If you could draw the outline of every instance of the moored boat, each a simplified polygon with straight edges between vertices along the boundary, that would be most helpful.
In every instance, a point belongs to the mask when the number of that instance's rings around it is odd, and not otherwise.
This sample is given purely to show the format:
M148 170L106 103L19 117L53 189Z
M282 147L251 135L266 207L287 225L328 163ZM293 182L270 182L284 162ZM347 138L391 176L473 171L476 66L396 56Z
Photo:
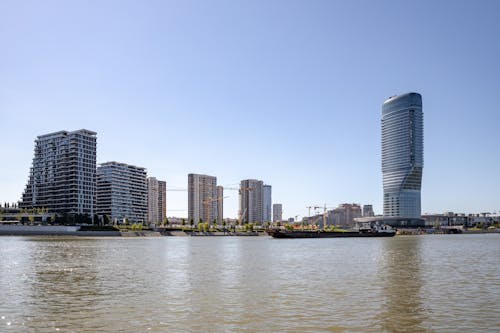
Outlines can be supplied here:
M312 230L286 230L275 229L267 231L269 235L275 238L323 238L346 237L393 237L396 233L394 230L381 232L377 231L372 232L359 230L360 231L334 231Z
M395 236L396 232L395 230L388 226L376 224L360 225L357 229L351 230L295 230L273 229L268 230L267 233L274 238L324 238L347 237L391 237Z

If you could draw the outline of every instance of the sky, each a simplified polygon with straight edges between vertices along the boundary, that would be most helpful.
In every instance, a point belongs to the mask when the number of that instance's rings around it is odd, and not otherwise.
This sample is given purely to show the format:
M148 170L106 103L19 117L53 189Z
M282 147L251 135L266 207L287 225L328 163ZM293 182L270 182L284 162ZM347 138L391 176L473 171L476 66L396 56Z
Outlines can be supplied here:
M372 204L377 215L382 213L383 194L381 166L381 105L388 97L412 91L423 94L424 129L424 165L422 185L422 213L463 212L500 212L500 114L498 99L500 91L500 1L296 1L292 0L170 1L0 1L0 9L0 137L3 144L0 168L0 202L19 201L27 180L36 136L62 130L90 129L97 132L97 162L116 161L146 167L149 175L166 180L168 189L187 189L187 173L216 175L219 185L234 187L243 179L259 179L272 186L272 203L282 203L284 217L308 216L308 205L335 207L342 203ZM187 192L171 191L167 192L168 216L187 216ZM238 191L225 190L224 217L238 216Z

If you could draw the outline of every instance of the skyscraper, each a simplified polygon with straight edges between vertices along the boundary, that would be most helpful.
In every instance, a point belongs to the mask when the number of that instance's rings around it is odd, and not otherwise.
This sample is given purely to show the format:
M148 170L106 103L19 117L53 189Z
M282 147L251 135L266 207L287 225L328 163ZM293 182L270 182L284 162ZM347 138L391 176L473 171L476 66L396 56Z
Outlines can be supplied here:
M147 193L148 207L148 214L147 221L150 223L162 223L166 217L166 182L157 180L155 177L148 177L147 179L148 195Z
M146 221L148 208L147 199L147 177L145 168L112 161L101 164L97 169L97 212L101 215L107 215L113 222L122 223L125 219L130 223L143 223Z
M271 222L272 214L272 189L271 185L264 185L263 188L263 222Z
M96 133L85 129L74 131L61 131L44 135L38 136L35 142L34 156L28 182L19 205L20 208L45 208L54 213L83 214L93 217L95 201L96 181Z
M383 103L382 110L382 164L384 195L384 216L388 217L399 218L399 225L417 225L421 216L421 184L423 165L423 127L422 96L417 93L408 93L398 96L391 97Z
M218 200L217 189L217 177L199 174L188 174L188 221L192 220L196 224L200 221L212 223L214 219L217 219L217 204Z

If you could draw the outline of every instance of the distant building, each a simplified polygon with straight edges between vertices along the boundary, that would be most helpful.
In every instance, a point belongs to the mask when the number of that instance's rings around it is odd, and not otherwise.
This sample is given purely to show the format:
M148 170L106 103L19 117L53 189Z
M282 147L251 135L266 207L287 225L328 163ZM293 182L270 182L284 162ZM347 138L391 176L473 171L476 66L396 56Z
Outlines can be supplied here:
M217 201L218 196L217 189L217 177L199 174L188 174L188 222L193 220L195 226L200 220L211 223L215 220L217 220L218 214L217 210L218 208Z
M278 204L273 204L273 222L277 222L282 221L283 217L282 216L282 204L276 203Z
M333 210L333 224L337 225L346 226L350 226L354 225L354 218L361 217L362 213L360 205L356 204L349 204L345 203L340 205Z
M162 223L166 218L167 214L167 208L166 185L166 181L160 181L159 179L158 184L158 203L159 219Z
M88 130L84 129L70 132L62 131L39 136L35 141L34 157L27 184L19 204L19 208L46 208L52 213L81 214L93 217L95 210L96 172L96 133Z
M264 210L265 203L264 198L270 206L271 194L271 187L266 187L262 180L248 179L246 180L242 180L240 184L240 214L242 223L252 223L263 224L266 218ZM266 190L266 199L264 193Z
M147 183L147 177L145 168L116 162L110 162L102 163L97 169L97 213L100 215L106 215L110 218L112 222L122 223L127 220L130 223L146 223L148 209L147 196L148 192Z
M373 206L371 205L363 205L363 212L362 216L365 217L371 217L375 215L373 210Z
M224 193L223 195L224 190L223 186L217 186L217 223L218 225L222 225L223 223L223 207Z
M148 177L147 180L148 193L147 197L148 207L147 221L150 223L162 223L166 217L166 181L159 181L154 177Z
M272 220L272 189L271 185L263 185L263 222L271 222Z
M495 217L490 214L486 213L480 214L470 214L460 213L446 212L442 214L426 214L422 216L425 221L426 226L431 227L437 227L435 228L450 226L456 226L473 227L479 225L486 227L491 225L498 221Z
M423 224L421 217L421 183L423 167L423 127L422 96L417 93L408 93L398 96L394 96L384 102L382 108L382 165L384 196L383 214L387 217L391 217L390 222L392 226L418 226Z

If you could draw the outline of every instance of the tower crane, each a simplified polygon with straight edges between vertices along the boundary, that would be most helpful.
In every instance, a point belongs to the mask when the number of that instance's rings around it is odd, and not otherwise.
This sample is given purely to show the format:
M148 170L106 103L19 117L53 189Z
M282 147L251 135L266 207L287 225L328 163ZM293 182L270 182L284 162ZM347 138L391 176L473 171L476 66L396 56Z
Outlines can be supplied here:
M207 217L206 222L207 220L210 226L211 223L210 219L211 215L211 204L214 202L220 201L224 199L230 197L228 196L224 196L226 197L221 197L215 198L215 199L211 197L208 199L202 202L205 207L205 211L207 215Z

